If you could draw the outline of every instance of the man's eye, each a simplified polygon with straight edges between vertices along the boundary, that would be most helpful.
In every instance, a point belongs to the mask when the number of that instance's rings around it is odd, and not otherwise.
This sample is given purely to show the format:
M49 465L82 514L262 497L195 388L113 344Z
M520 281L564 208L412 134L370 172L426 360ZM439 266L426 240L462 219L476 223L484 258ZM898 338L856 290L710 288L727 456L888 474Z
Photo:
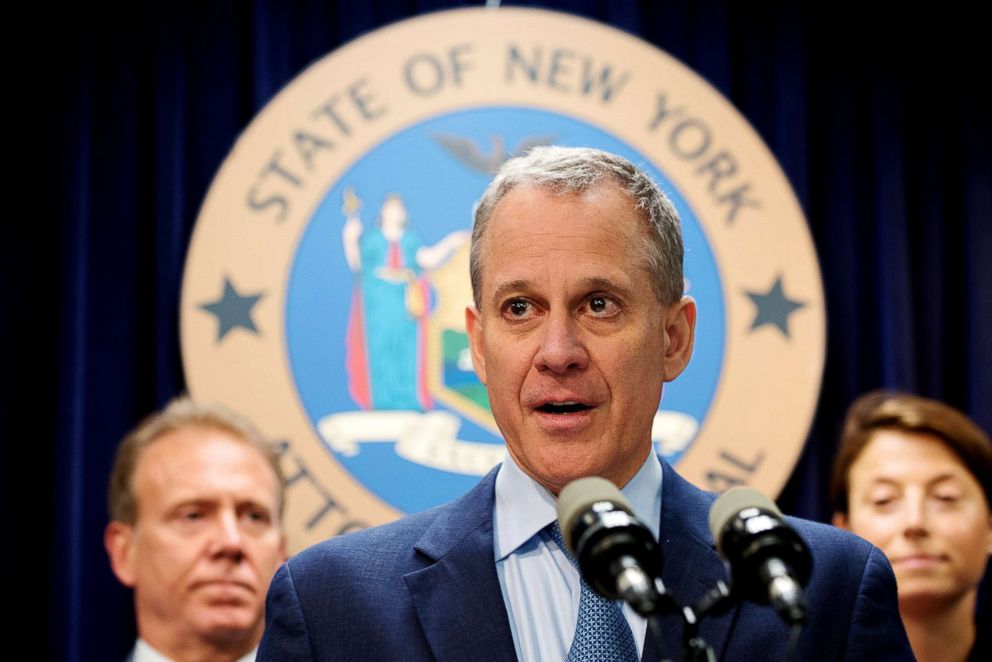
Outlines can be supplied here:
M609 297L605 296L594 296L589 298L587 305L590 312L597 315L608 315L614 312L618 309L617 303Z
M200 520L203 518L203 513L198 510L188 510L180 513L180 518L184 521L192 522Z
M506 309L512 317L523 317L530 311L530 305L528 302L521 300L513 300L507 304Z

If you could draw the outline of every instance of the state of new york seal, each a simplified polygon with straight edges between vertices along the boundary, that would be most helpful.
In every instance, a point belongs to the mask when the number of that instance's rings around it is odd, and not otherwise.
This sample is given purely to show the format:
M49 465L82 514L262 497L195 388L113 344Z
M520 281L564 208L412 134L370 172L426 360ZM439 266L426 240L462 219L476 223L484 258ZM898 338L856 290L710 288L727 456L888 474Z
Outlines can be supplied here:
M621 154L649 172L673 200L684 222L686 290L699 302L699 323L694 356L687 371L666 390L652 430L657 449L689 479L711 490L746 483L774 493L783 485L802 446L816 404L824 355L825 328L823 295L815 253L800 207L773 157L746 121L700 77L661 51L615 29L563 14L531 9L463 9L411 19L363 36L311 65L265 107L241 136L217 175L202 207L189 251L181 307L183 354L190 391L198 398L222 401L248 414L278 443L289 482L287 523L293 548L451 500L466 490L503 457L504 446L490 414L487 393L473 371L464 325L464 308L472 302L468 276L468 236L474 204L501 162L538 144L590 145Z

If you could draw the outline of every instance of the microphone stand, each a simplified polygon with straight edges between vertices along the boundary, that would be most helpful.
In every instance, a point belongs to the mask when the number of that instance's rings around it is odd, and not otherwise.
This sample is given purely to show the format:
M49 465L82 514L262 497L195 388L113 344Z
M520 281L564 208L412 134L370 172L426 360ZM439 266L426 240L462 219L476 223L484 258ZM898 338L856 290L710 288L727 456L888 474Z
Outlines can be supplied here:
M711 614L720 614L726 612L732 605L731 591L725 582L719 580L716 585L700 598L694 607L685 609L685 627L683 631L683 652L684 660L695 662L715 662L715 654L713 650L699 634L699 628L702 618Z
M631 574L621 572L621 576L625 579L618 583L623 598L636 611L645 617L661 657L664 661L664 644L660 619L664 616L679 613L683 623L683 646L681 660L685 662L715 662L716 658L713 650L699 634L699 626L702 618L712 613L717 614L722 613L730 607L732 602L730 590L724 582L720 581L708 592L701 597L693 607L682 607L667 590L660 578L655 578L653 584L643 575L638 572L633 573L637 581L628 581Z
M659 655L663 662L671 662L664 654L664 643L660 620L662 616L679 613L685 618L685 611L668 591L660 577L656 577L652 582L636 563L631 563L628 557L622 557L613 568L618 578L617 588L621 598L631 606L635 611L646 619L650 631L655 640Z
M665 587L661 579L656 578L652 587L645 592L641 586L634 596L632 591L623 591L625 600L639 613L647 619L648 625L663 660L664 658L664 642L662 636L660 619L664 616L677 613L681 615L683 623L683 646L681 660L685 662L716 662L715 654L713 650L699 634L699 628L702 618L711 614L721 614L731 607L733 602L730 590L725 582L720 581L697 601L694 606L681 607Z
M699 635L699 626L702 619L707 616L723 614L735 605L737 601L729 586L723 581L718 581L715 586L700 598L692 608L686 607L683 612L685 626L683 632L683 660L690 662L715 662L714 650ZM801 628L801 622L792 623L790 639L783 659L787 662L793 660L796 645Z

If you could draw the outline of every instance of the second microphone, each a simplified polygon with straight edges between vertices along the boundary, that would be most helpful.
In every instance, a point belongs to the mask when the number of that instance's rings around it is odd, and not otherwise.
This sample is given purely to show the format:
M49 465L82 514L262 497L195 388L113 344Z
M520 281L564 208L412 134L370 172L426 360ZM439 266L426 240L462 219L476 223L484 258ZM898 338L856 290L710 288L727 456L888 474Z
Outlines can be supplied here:
M573 481L561 491L558 503L559 522L567 548L577 560L582 575L592 588L605 597L616 600L625 600L639 613L645 617L659 610L664 588L660 581L662 562L659 546L648 527L635 516L629 503L616 486L604 478L590 477Z

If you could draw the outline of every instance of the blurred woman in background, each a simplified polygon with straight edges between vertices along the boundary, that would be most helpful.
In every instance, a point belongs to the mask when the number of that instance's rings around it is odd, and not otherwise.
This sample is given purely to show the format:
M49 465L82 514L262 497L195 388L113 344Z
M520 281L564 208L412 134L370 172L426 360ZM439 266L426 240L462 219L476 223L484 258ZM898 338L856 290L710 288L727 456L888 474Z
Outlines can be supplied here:
M856 400L848 411L831 482L835 525L848 529L879 547L891 561L898 585L900 612L915 655L922 662L939 661L992 660L988 628L976 629L976 598L992 547L992 444L987 434L960 412L939 402L907 394L872 392Z

